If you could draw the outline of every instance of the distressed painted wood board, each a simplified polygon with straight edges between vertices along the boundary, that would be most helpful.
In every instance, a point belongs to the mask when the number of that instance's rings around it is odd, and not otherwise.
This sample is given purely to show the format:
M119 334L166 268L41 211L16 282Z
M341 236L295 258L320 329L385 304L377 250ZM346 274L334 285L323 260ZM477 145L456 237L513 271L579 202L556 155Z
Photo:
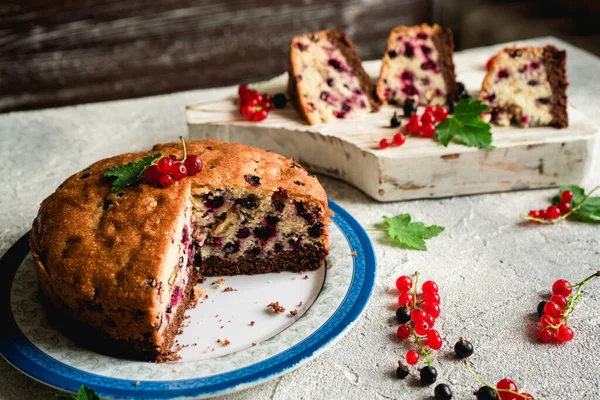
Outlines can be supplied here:
M397 130L389 127L389 121L396 107L384 106L379 111L354 120L337 120L328 124L309 126L290 105L284 109L271 111L268 118L260 123L247 122L238 112L234 97L220 101L187 106L187 121L191 139L212 139L239 142L273 151L295 159L309 170L341 179L355 186L378 201L390 201L550 187L566 183L573 184L581 182L591 170L595 147L599 141L599 130L585 115L569 105L570 126L565 129L546 127L531 128L505 127L493 127L494 151L471 148L451 143L447 148L432 139L409 137L404 146L378 150L378 142L385 137L390 138ZM470 92L477 92L485 72L483 66L490 55L489 51L455 54L458 79L464 83ZM284 74L260 85L260 90L271 93L284 92L288 76ZM379 71L380 61L364 62L365 69L375 79Z

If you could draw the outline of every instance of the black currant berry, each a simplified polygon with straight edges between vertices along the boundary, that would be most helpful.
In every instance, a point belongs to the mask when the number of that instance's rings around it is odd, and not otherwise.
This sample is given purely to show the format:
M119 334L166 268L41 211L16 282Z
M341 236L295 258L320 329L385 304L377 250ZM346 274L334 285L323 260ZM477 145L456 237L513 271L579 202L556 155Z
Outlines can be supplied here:
M473 354L474 350L473 345L468 341L462 338L455 344L454 348L456 355L461 358L467 358Z
M439 384L435 387L434 392L434 396L435 400L451 400L453 396L452 392L450 388L447 384Z
M430 385L434 383L437 379L437 374L438 376L437 370L433 367L427 366L423 368L422 368L420 372L420 379L422 384L425 385Z
M414 100L410 99L408 99L404 102L403 109L404 115L405 117L409 117L417 112L417 106Z
M401 324L405 324L409 322L410 320L410 313L407 309L406 307L399 307L396 311L396 315L397 321Z
M400 126L401 124L401 120L399 116L398 116L396 112L394 112L393 116L390 121L390 124L392 128L395 128Z
M475 393L477 400L498 400L498 393L493 389L487 386L481 386L477 392L475 392Z
M537 312L540 317L544 315L544 308L547 302L546 301L542 301L538 304L537 308Z
M404 379L409 375L409 371L408 367L400 362L397 364L399 365L396 371L396 376L400 379Z
M461 98L459 99L469 99L472 97L466 92L462 92L464 93L461 93L459 97Z
M279 94L275 94L273 98L273 103L276 108L285 108L287 101L286 95L282 93L277 93Z
M465 85L461 82L457 82L457 83L459 94L463 94L461 93L465 92Z

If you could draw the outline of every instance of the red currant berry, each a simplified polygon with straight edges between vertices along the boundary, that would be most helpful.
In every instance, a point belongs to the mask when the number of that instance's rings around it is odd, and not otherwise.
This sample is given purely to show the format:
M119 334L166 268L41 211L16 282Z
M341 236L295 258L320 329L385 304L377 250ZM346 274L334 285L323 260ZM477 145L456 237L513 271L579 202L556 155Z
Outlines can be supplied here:
M241 107L240 111L242 115L249 118L254 112L253 107L248 105L245 105Z
M443 107L436 107L433 112L433 114L437 122L442 122L446 120L448 116L448 111Z
M556 303L559 307L564 308L566 307L568 303L568 299L564 296L560 295L554 295L550 297L550 302L552 302Z
M563 311L559 305L553 302L548 302L544 307L544 314L551 316L549 317L557 318L561 317Z
M553 294L561 295L566 297L570 295L572 292L572 285L567 280L561 279L556 281L555 281L552 286L552 290Z
M424 114L428 113L433 114L435 110L436 107L432 106L426 106L423 113Z
M429 330L427 333L427 344L431 349L435 350L439 350L442 346L443 342L441 337L437 331L435 330Z
M434 124L435 122L435 118L433 112L429 112L425 111L425 113L421 116L420 120L424 125L427 124Z
M379 143L379 148L382 149L387 149L385 148L389 147L390 143L389 139L385 138L383 138Z
M248 98L247 98L244 104L245 106L253 108L254 107L256 107L260 105L260 102L258 98L256 97L250 97Z
M167 174L170 172L173 162L172 158L166 157L162 157L157 163L157 167L159 172L162 174Z
M556 205L557 207L560 211L561 215L564 215L570 212L571 210L571 206L570 202L565 202L561 201Z
M435 125L430 123L423 123L421 130L421 135L424 137L428 137L426 138L433 137L435 134Z
M187 176L187 170L184 164L180 162L177 162L172 165L170 173L174 180L180 180Z
M238 86L238 94L239 96L243 96L243 95L248 93L250 89L249 88L247 84L242 84Z
M262 110L257 111L253 114L250 117L251 120L255 122L258 122L263 120L267 118L268 114L268 112L264 109L260 109Z
M409 121L407 125L406 124L406 129L409 133L416 134L420 132L422 127L422 123L421 122L416 114L413 114L409 119Z
M412 279L408 276L400 276L396 281L396 288L402 293L407 292L411 290L413 285Z
M574 195L572 191L570 190L566 190L561 193L561 201L566 202L570 202L573 198Z
M410 308L413 304L414 302L414 298L412 294L407 292L400 294L398 298L398 305L401 306L406 306Z
M423 321L425 323L426 323L429 329L433 328L433 327L435 324L435 318L432 316L428 314L427 313Z
M267 109L267 111L271 110L273 106L273 97L269 94L263 94L261 104L264 109Z
M523 392L524 393L520 393L520 399L518 400L534 400L533 396L531 394Z
M538 335L540 339L543 343L550 343L554 341L555 339L554 331L551 328L545 327L538 331Z
M492 56L486 63L486 70L489 70L491 67L494 61L495 57L496 56Z
M562 342L567 342L572 340L574 336L574 334L573 330L569 327L565 325L559 327L556 333L556 337L557 341Z
M172 176L170 175L161 175L159 179L159 185L163 188L167 188L171 186L174 180Z
M538 210L540 220L541 219L546 219L546 210L542 209L543 210Z
M430 316L435 319L439 317L441 311L439 305L432 303L424 303L423 306L424 311Z
M555 206L549 206L546 210L546 218L552 220L557 219L560 215L561 214L559 209Z
M422 309L418 308L417 308L413 310L412 311L410 315L412 321L416 323L416 322L420 322L425 320L426 314Z
M539 211L535 210L531 210L528 215L529 215L529 217L538 219L540 218L540 214Z
M177 156L176 156L172 154L168 156L170 157L169 158L175 162L175 161L179 161L178 160Z
M439 289L437 284L434 281L430 280L425 282L424 282L421 289L422 289L423 294L432 293L438 293Z
M431 327L427 322L423 321L418 321L420 322L415 322L413 328L414 332L419 336L425 336L430 329Z
M423 303L428 304L440 305L440 297L438 293L431 292L429 293L424 294L423 299Z
M413 350L409 350L406 354L406 362L410 365L414 365L418 363L419 359L419 354L417 351Z
M505 391L517 392L518 394L518 389L515 383L510 379L506 378L501 380L497 383L496 388L499 390L498 393L500 400L513 400L517 398L515 394L507 392Z
M396 146L401 146L405 143L406 139L406 138L403 134L399 133L398 133L393 136L393 144Z
M558 325L558 324L560 320L558 319L556 319L545 314L540 318L540 322L543 327L554 326Z
M195 175L199 173L203 168L203 163L200 157L196 155L188 155L185 161L185 165L187 172L188 175Z
M157 184L161 175L161 174L156 165L150 165L145 171L146 181L151 184Z
M410 336L411 332L410 328L406 325L400 325L397 330L397 336L398 338L403 340L408 338Z

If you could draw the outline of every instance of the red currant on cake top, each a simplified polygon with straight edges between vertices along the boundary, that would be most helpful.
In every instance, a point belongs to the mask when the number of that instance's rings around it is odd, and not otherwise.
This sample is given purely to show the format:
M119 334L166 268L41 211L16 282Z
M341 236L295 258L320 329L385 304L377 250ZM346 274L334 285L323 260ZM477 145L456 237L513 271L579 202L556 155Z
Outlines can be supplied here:
M170 173L172 165L173 165L173 160L169 157L163 157L158 161L157 165L158 171L162 174L166 174Z
M177 162L172 165L170 173L174 180L180 180L187 176L187 170L184 164L180 162Z
M190 175L195 175L202 171L203 165L203 163L200 157L196 155L190 155L185 159L184 163L187 170L187 174Z
M145 171L146 181L151 184L158 184L161 174L156 165L150 165Z

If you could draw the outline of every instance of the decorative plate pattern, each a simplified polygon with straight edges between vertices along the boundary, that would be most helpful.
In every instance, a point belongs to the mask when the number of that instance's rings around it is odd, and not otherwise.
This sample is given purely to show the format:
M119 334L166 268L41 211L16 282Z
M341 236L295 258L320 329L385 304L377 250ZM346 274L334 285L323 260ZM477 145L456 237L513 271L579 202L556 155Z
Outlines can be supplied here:
M365 232L351 216L331 200L330 207L335 214L330 231L331 253L326 267L297 278L290 273L272 274L253 277L226 277L227 283L240 288L239 296L249 296L243 285L252 278L250 287L256 291L254 299L259 299L237 313L245 316L258 311L256 329L241 329L242 320L230 316L232 341L237 347L228 348L218 345L210 346L218 332L216 320L210 318L221 302L235 301L235 294L214 293L216 298L189 311L191 324L195 321L204 325L186 327L179 343L190 345L181 351L182 361L160 364L124 360L106 356L77 346L48 324L37 294L37 284L28 248L28 234L19 240L0 261L0 307L9 318L8 326L0 335L0 352L5 359L22 372L44 383L64 390L75 391L82 384L94 388L101 396L110 398L141 399L199 398L243 389L283 374L316 356L348 330L366 306L374 285L375 259L371 244ZM277 299L288 306L303 299L297 315L268 315L260 301L267 301L259 296L278 292ZM230 305L221 305L223 310L232 309Z

